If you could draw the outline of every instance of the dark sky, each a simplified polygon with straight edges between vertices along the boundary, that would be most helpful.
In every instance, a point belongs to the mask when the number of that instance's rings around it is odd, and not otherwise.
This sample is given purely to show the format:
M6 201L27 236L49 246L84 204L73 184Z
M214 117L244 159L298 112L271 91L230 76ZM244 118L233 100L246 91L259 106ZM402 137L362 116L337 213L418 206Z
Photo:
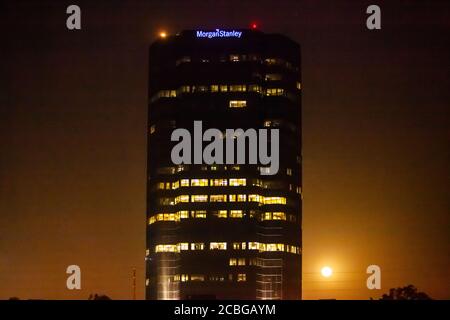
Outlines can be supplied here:
M15 296L23 298L86 298L92 292L105 293L115 299L132 298L131 269L136 265L139 279L138 297L143 298L145 235L146 123L148 47L160 30L175 33L183 29L202 28L242 28L257 20L262 31L284 33L302 44L303 68L304 241L303 274L304 298L348 298L365 299L379 296L391 287L412 283L436 298L450 298L449 201L449 34L450 18L448 1L202 1L2 1L0 9L0 299ZM382 291L365 290L365 268L376 263L382 268ZM382 8L382 31L367 31L365 8L374 2ZM67 5L77 3L82 9L82 31L68 31L65 26ZM71 264L79 264L82 270L82 291L67 291L65 268ZM330 265L336 273L326 282L318 274L322 265Z

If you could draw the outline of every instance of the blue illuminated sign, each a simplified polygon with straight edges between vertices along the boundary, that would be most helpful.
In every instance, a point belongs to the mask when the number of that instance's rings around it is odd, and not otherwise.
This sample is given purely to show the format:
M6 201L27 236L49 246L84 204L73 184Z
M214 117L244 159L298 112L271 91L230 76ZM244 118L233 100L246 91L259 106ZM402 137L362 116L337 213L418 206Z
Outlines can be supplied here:
M240 38L242 34L242 31L236 31L234 30L228 31L217 29L214 31L205 31L197 30L196 33L197 38L230 38L234 37L236 38Z

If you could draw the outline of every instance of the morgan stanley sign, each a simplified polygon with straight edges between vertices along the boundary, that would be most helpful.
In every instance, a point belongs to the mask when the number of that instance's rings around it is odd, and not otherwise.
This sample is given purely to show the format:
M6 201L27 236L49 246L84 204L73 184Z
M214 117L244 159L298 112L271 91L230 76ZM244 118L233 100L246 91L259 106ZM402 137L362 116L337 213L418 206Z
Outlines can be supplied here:
M196 33L196 37L199 38L240 38L242 34L242 31L236 31L234 30L228 31L217 29L214 31L205 31L197 30Z

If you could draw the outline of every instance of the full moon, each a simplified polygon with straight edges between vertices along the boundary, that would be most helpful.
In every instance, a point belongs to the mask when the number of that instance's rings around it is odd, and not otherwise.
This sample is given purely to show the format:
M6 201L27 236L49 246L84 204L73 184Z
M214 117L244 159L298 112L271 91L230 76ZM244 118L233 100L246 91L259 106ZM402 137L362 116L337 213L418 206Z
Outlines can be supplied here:
M327 277L327 278L331 276L333 272L333 271L330 267L326 266L325 266L321 269L321 273L323 277Z

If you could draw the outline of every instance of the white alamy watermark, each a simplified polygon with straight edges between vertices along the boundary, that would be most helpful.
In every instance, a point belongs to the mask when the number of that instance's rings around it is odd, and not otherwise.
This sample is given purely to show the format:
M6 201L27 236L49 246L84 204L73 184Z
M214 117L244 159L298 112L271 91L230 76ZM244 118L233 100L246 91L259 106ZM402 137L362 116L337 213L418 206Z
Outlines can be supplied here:
M260 168L261 175L273 175L277 174L279 167L279 129L255 129L251 128L244 131L243 129L226 129L224 134L221 130L214 128L210 128L203 132L202 125L202 121L194 121L194 133L192 138L190 131L183 128L176 129L172 132L171 141L180 142L174 146L171 152L171 159L174 164L256 164L264 166ZM203 142L210 142L203 148ZM270 144L270 154L267 152ZM193 151L193 160L192 157L192 149Z
M377 265L371 265L367 267L366 272L366 273L371 275L367 278L366 285L369 290L377 289L381 289L381 268Z
M366 25L367 29L372 30L380 30L381 28L381 10L379 6L377 5L369 5L366 10L366 13L371 15L367 18L366 23Z
M80 290L81 288L81 268L77 265L69 265L66 270L66 273L70 275L67 279L66 281L66 285L67 289L72 290Z

